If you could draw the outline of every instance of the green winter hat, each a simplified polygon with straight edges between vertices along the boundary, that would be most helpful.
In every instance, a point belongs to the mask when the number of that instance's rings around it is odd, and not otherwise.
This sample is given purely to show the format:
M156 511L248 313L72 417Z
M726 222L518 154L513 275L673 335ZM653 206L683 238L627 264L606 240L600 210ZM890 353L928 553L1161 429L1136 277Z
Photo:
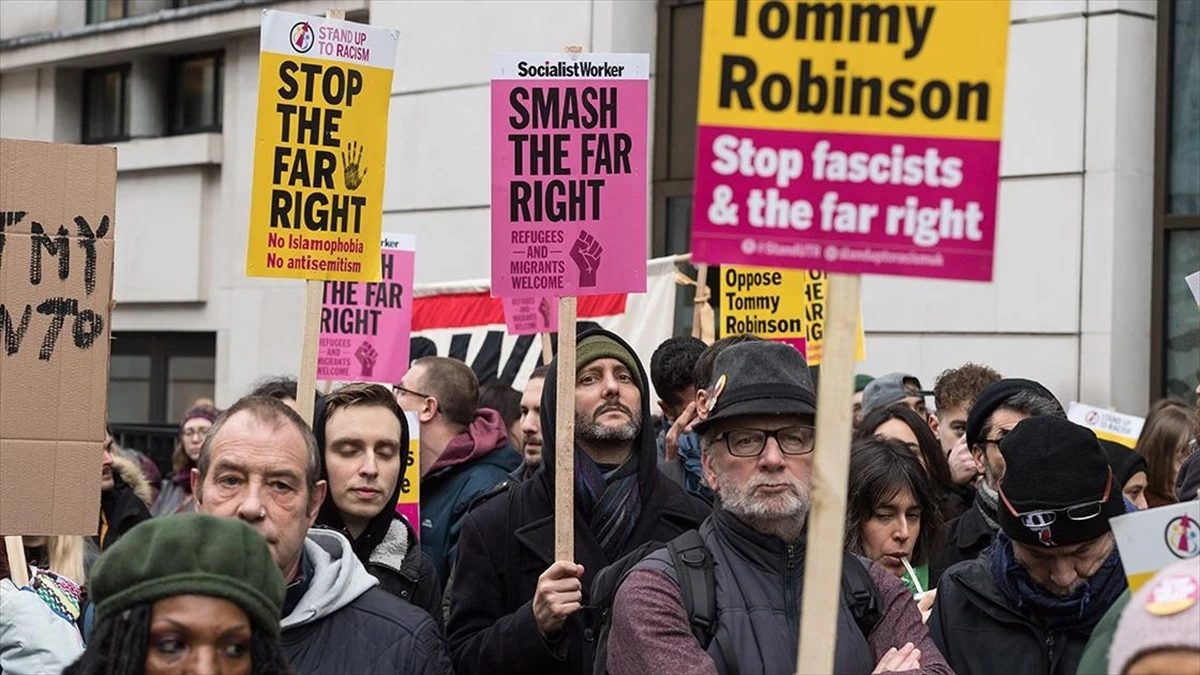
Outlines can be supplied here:
M593 361L603 358L612 358L622 363L634 378L636 385L641 392L644 388L639 363L634 355L618 342L609 336L601 334L588 335L577 344L577 355L576 374Z
M202 595L228 600L242 607L254 626L278 636L285 593L284 581L264 539L241 520L189 513L154 518L133 528L102 554L95 564L90 579L90 594L97 607L97 619L101 620L135 605L178 595Z

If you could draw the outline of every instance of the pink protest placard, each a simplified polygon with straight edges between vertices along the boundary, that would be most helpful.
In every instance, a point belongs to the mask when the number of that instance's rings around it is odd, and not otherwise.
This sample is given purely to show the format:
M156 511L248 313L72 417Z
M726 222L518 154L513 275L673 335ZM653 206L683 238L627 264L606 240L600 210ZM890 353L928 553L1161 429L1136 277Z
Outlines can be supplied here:
M317 378L328 381L361 381L393 384L399 382L408 367L412 318L412 289L414 276L415 236L404 234L384 234L381 241L383 281L377 283L325 282L319 344Z
M491 90L492 172L492 294L496 297L557 297L646 291L648 150L647 146L649 59L647 54L554 54L495 54Z
M882 274L983 281L991 281L1000 150L1000 141L822 133L702 126L697 130L698 170L695 180L696 206L693 222L693 256L696 261L775 267L806 267L833 272ZM741 157L769 156L779 169L771 177L744 170ZM750 165L767 166L770 161L750 159Z
M512 335L527 335L553 332L557 331L558 323L558 304L555 299L547 297L511 298L505 297L503 301L505 320L508 333Z

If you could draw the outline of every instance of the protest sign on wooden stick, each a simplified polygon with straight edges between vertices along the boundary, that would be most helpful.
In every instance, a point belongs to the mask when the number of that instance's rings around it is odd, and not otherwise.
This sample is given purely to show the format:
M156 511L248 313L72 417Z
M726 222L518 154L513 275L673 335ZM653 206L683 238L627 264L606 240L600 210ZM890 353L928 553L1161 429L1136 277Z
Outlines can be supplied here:
M559 348L556 369L557 385L555 445L555 560L574 560L574 490L576 331L576 297L566 297L559 300Z

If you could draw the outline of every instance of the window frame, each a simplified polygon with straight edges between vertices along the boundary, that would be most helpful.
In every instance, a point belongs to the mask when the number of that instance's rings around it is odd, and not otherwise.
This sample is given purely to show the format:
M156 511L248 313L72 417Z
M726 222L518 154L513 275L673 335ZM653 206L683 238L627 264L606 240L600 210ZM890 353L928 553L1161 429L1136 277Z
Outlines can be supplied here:
M82 94L81 144L100 144L130 141L130 121L129 80L131 72L131 63L123 63L114 65L84 69L81 82ZM92 113L89 88L90 81L92 77L105 75L115 72L121 75L120 85L121 90L120 99L120 124L122 131L114 136L90 137L88 132L90 117Z
M1178 215L1169 213L1169 178L1172 119L1171 111L1172 99L1174 42L1173 35L1175 13L1173 0L1159 0L1157 10L1157 47L1156 72L1154 190L1153 236L1151 270L1152 281L1151 286L1150 404L1167 395L1166 360L1167 284L1166 271L1168 233L1174 231L1200 230L1200 214Z
M172 57L168 62L166 121L164 125L165 136L172 136L202 133L221 133L223 125L224 50L211 50ZM182 84L180 69L185 62L213 57L215 64L214 86L215 90L213 115L214 123L210 125L185 126L175 127L175 119L181 102L179 96Z
M93 0L87 0L86 9L86 24L90 25L119 20L129 17L129 8L130 0L121 0L121 16L109 19L106 15L104 18L96 18L93 13ZM106 5L111 0L104 0Z
M110 352L115 355L150 356L149 388L150 392L148 418L151 425L173 423L167 416L167 407L170 385L170 358L174 356L191 356L216 358L216 332L174 332L114 331ZM117 424L123 424L128 420L111 420ZM214 372L214 388L216 381L216 372Z

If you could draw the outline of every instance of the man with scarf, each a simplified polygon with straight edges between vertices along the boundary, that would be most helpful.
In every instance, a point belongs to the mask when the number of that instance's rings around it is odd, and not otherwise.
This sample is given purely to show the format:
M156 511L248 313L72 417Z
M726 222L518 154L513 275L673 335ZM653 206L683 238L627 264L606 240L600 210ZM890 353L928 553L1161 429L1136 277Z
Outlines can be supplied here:
M1000 380L982 390L969 409L965 433L958 442L968 447L982 476L976 486L976 496L970 509L948 523L944 546L939 554L934 556L929 569L931 585L936 586L940 578L948 568L960 562L974 559L990 546L999 527L997 512L999 501L997 486L1004 475L1005 463L999 449L999 441L1021 421L1031 417L1052 416L1065 419L1066 414L1053 394L1041 384L1027 379L1011 378Z
M546 433L541 466L531 478L500 491L475 506L466 517L459 540L457 569L472 571L458 576L452 588L448 632L456 672L462 675L505 673L564 673L588 675L592 672L596 637L588 590L596 572L646 542L670 540L701 523L709 508L658 471L655 434L650 415L647 378L642 365L628 344L613 333L596 329L578 337L575 381L575 560L554 560L555 510L554 498L555 450L559 440ZM557 361L547 371L541 402L541 430L556 429Z
M354 383L343 386L322 398L316 407L314 427L322 462L320 478L327 481L328 489L317 518L317 525L338 531L350 541L355 556L379 582L382 589L427 611L441 625L441 585L431 560L420 550L413 526L395 510L404 484L404 472L412 462L408 448L410 437L407 420L390 391L379 384Z
M981 557L952 567L943 575L929 625L932 637L956 672L1006 672L1055 675L1075 673L1094 627L1128 586L1108 519L1126 512L1125 503L1106 456L1092 431L1057 417L1038 417L1020 422L999 444L1007 469L998 486L1000 533Z

